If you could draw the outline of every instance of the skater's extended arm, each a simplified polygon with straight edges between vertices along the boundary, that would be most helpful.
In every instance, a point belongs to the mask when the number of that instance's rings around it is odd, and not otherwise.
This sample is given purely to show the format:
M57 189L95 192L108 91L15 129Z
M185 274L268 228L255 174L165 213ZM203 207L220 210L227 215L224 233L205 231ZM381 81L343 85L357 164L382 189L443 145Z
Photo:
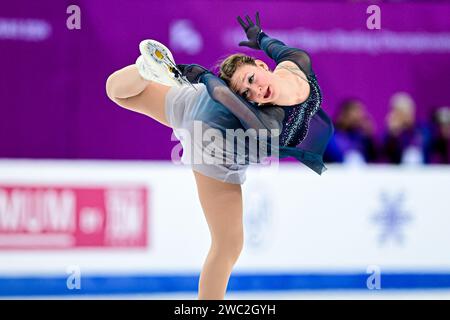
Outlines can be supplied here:
M310 56L306 51L300 49L287 46L279 40L270 37L262 31L258 37L258 42L262 50L271 58L275 61L277 65L285 61L290 61L294 62L298 65L304 70L307 75L309 75L313 73Z
M259 15L257 12L256 17L256 23L255 25L248 15L245 22L238 16L238 21L246 33L248 40L239 42L239 46L246 46L255 49L262 49L269 57L275 61L277 65L285 61L292 61L301 67L307 75L313 73L310 56L306 51L297 48L289 47L279 40L270 37L261 30Z

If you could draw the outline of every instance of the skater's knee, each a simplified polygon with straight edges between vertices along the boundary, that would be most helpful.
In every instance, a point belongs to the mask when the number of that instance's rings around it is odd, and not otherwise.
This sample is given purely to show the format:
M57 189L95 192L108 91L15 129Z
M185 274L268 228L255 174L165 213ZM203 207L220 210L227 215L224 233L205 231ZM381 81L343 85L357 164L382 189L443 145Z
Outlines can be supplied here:
M238 259L243 249L244 242L243 235L238 234L233 237L226 239L216 240L218 239L212 241L212 248L216 253L222 257L226 257L226 259L233 263Z

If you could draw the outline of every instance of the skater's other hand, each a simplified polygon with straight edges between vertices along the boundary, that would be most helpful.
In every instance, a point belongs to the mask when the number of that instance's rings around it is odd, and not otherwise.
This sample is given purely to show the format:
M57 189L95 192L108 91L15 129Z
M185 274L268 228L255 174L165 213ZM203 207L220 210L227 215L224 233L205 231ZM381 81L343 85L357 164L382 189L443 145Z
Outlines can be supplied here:
M201 76L206 73L210 73L211 72L207 69L197 64L178 64L177 67L182 73L182 76L187 78L186 79L191 83L198 83Z
M238 15L237 19L239 23L242 27L247 35L248 41L241 41L238 46L244 46L259 50L260 48L257 39L259 34L262 30L260 25L259 12L257 12L256 15L256 24L254 23L248 15L246 15L246 19L247 23L243 21L243 19L239 16Z

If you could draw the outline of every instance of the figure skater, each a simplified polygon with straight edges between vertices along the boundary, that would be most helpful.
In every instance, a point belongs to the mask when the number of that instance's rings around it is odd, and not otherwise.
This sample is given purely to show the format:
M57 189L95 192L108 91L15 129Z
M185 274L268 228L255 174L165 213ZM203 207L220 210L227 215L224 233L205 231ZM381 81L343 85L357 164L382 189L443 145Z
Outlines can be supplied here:
M239 256L243 246L242 197L241 185L245 180L245 173L249 163L259 163L261 159L259 152L255 155L248 147L247 141L254 139L266 144L267 149L273 150L273 146L278 147L279 157L293 156L321 175L325 168L320 155L309 150L287 145L279 146L277 133L282 128L285 112L279 106L256 107L231 91L223 81L201 66L195 65L179 65L174 70L182 70L182 74L176 75L173 68L163 68L163 64L153 64L155 56L172 58L169 50L159 43L159 50L151 52L155 42L148 41L140 46L142 55L135 64L123 68L110 75L106 84L106 90L109 98L122 107L148 116L173 129L183 146L182 162L191 164L197 185L199 199L211 233L211 246L200 276L198 299L224 299L230 274ZM223 135L227 129L269 130L265 135L252 135L241 138L238 142L245 145L244 164L240 161L231 164L216 161L212 164L192 162L192 155L204 152L210 146L196 139L184 139L180 133L182 128L191 134L195 127L193 123L198 120L204 128L213 129ZM215 147L225 155L221 160L243 155L239 148L223 148L223 144L214 141ZM175 79L180 76L195 84L178 86ZM324 128L330 128L326 118L316 122ZM326 135L323 130L315 137L322 139ZM326 133L330 135L329 129Z
M199 199L207 221L211 235L211 245L199 279L198 299L224 299L230 274L241 252L244 240L242 214L243 213L241 184L245 181L247 166L252 163L260 163L261 159L260 154L250 150L250 140L263 141L258 134L237 136L238 142L230 148L224 148L222 143L214 138L213 149L210 142L195 139L195 121L199 121L203 130L212 129L220 136L224 137L227 129L252 129L260 131L269 130L266 146L271 146L279 134L280 119L276 120L270 109L265 112L253 112L254 108L230 90L224 82L204 68L197 65L188 65L168 66L163 63L158 63L157 59L174 61L170 51L157 41L147 40L140 44L141 55L135 63L116 71L109 76L106 82L106 92L108 97L121 107L146 115L173 129L176 136L180 138L183 148L182 163L191 164L197 186ZM199 153L212 163L197 162L192 159ZM181 78L188 78L194 85L182 84ZM209 153L210 149L216 150L218 158ZM194 138L190 139L183 136L186 131ZM245 153L243 160L237 161L236 156L241 156ZM174 70L181 70L183 74L176 74ZM224 161L233 158L234 162ZM238 147L244 145L244 151ZM224 152L220 158L220 150Z

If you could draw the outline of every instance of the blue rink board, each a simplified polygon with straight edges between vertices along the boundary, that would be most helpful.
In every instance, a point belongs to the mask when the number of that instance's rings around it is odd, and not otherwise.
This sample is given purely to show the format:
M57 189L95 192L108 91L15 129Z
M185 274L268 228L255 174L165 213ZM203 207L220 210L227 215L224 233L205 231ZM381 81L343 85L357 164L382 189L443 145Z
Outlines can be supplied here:
M67 276L34 276L24 277L0 276L0 296L35 296L58 295L81 295L167 293L174 292L197 292L199 275L150 275L146 274L140 275L85 275L81 274L81 290L69 290L67 286ZM228 288L228 292L271 291L288 291L353 290L368 290L367 284L368 274L319 273L321 274L235 274L231 276ZM382 290L417 290L450 289L450 273L382 273L380 284Z

